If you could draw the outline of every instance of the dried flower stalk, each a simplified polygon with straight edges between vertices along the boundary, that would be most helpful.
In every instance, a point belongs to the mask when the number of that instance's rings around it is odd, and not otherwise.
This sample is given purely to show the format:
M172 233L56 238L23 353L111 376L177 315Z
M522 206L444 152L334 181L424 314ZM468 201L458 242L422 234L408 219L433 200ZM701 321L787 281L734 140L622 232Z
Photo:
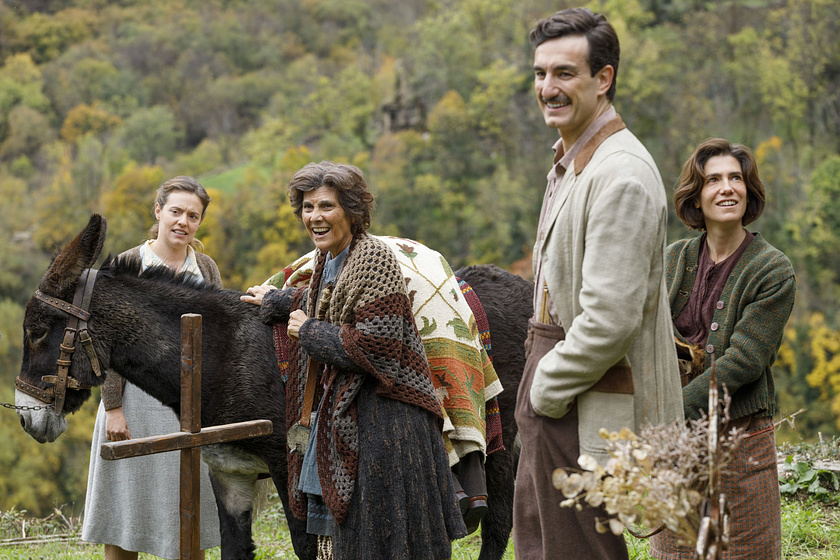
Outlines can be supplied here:
M710 473L720 474L731 461L744 433L743 429L733 429L719 434L717 459L710 457L709 420L705 415L702 419L667 425L643 427L639 436L627 428L615 433L602 429L599 433L606 441L610 458L603 467L590 455L582 455L578 461L582 471L574 472L559 468L553 472L553 485L566 496L560 506L583 508L582 503L595 507L603 506L610 518L596 521L596 529L603 534L608 530L619 536L626 527L653 530L663 524L677 535L684 544L692 547L697 540L701 517L699 509L703 499L707 497ZM724 394L724 425L729 419L729 394Z

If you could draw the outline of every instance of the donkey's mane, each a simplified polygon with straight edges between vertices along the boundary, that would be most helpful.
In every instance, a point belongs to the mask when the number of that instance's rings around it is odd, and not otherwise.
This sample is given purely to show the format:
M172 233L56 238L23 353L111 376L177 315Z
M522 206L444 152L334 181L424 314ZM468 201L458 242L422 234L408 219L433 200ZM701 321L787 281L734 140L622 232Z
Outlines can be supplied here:
M128 276L165 284L181 286L203 291L211 291L218 290L218 288L188 272L176 272L165 266L156 266L147 268L141 272L142 267L139 259L128 256L117 256L109 255L100 268L100 273L109 277Z

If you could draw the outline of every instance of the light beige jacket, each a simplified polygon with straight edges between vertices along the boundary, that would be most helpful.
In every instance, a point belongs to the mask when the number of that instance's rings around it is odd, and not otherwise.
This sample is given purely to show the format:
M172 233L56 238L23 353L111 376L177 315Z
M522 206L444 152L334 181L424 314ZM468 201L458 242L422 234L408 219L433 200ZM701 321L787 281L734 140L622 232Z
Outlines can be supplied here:
M663 184L652 156L616 117L582 149L563 177L548 221L549 227L544 242L535 244L534 255L541 255L546 284L567 337L539 362L529 396L536 413L555 418L564 416L576 400L578 406L580 453L590 454L603 464L607 458L604 441L598 434L600 427L615 432L626 426L637 432L644 423L657 424L683 420L682 397L664 271L664 253L666 242L666 198ZM613 364L628 362L632 370L633 394L609 393L589 390Z

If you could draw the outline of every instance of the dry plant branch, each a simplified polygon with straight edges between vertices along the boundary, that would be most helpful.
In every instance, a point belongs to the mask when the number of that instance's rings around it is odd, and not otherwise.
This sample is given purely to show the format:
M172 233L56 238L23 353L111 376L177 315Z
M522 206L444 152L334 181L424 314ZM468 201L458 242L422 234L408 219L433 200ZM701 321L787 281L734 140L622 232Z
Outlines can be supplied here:
M600 435L606 440L610 458L603 467L592 456L584 455L579 458L580 472L555 469L552 483L566 496L561 506L582 508L584 504L595 507L603 506L609 518L597 521L596 529L603 533L609 530L618 535L627 527L657 528L662 524L677 534L681 541L692 547L696 541L701 518L700 505L709 492L710 474L720 474L732 460L744 433L743 429L731 429L718 435L718 458L711 457L709 442L710 420L705 416L701 419L667 425L643 427L639 435L626 428L617 433L601 429ZM728 423L730 396L725 393L723 399L723 424Z

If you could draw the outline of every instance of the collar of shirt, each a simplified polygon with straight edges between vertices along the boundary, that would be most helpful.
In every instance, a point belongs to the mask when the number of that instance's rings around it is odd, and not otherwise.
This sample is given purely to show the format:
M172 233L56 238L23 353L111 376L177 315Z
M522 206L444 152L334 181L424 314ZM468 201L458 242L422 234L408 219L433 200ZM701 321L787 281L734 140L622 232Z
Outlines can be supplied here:
M152 266L169 266L150 248L150 244L155 240L148 240L140 247L141 261L141 266L142 270ZM195 251L192 246L187 245L187 257L183 265L180 270L175 272L187 272L199 278L204 278L197 263L197 259L195 255Z
M324 285L335 282L340 273L342 267L349 253L349 245L335 257L328 253L324 267L321 284Z
M607 110L590 124L578 140L565 152L561 138L551 147L555 152L555 164L551 169L547 177L549 181L564 174L574 161L582 164L575 166L576 174L580 172L588 161L592 154L604 138L624 127L623 123L612 105ZM617 118L621 126L613 131L614 125L610 126L609 134L602 135L597 143L589 143L602 131L607 132L606 127ZM577 161L578 155L585 156L585 161Z

